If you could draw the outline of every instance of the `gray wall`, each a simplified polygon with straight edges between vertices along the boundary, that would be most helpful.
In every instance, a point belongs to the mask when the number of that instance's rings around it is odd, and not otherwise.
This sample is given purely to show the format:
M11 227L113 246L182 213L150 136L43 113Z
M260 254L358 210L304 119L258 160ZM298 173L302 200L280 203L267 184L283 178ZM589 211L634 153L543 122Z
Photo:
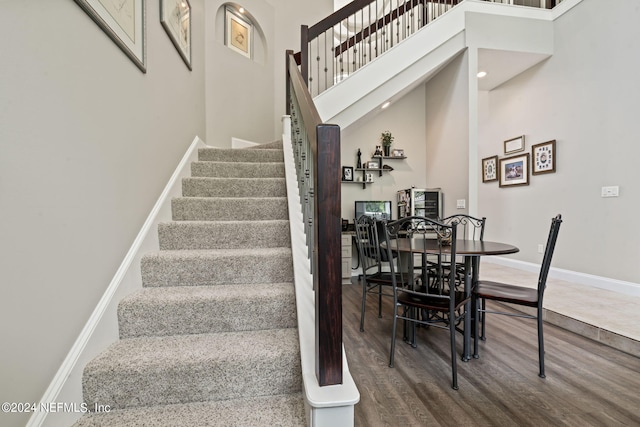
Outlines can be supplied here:
M209 144L223 147L230 146L232 137L263 143L280 139L282 133L281 118L285 111L285 86L284 67L286 50L300 51L300 24L311 25L333 12L333 0L310 1L278 0L247 0L241 3L260 31L255 32L256 41L262 49L253 61L234 52L224 46L224 5L230 3L218 0L207 0L206 5L206 60L207 112L206 125Z
M188 70L160 24L158 2L147 1L147 74L143 74L84 12L72 0L0 0L0 8L0 172L0 335L3 341L0 356L0 402L38 402L112 278L178 162L196 135L205 138L204 103L204 0L190 0L193 11L193 72ZM29 414L0 414L0 426L24 426Z
M638 134L635 116L640 109L640 85L636 82L639 66L640 30L636 24L640 18L640 6L634 0L623 0L603 6L596 0L585 0L554 23L554 53L552 57L490 92L480 92L478 96L478 176L466 182L464 166L467 162L469 130L465 123L469 116L469 71L464 57L453 62L444 71L426 84L427 106L427 182L437 180L444 189L448 214L458 194L464 194L463 183L475 180L478 194L478 215L488 217L485 237L490 240L504 240L516 245L522 250L510 258L538 264L543 256L537 253L538 244L545 243L551 217L562 212L564 220L553 265L559 268L640 284L640 246L634 218L640 207L640 169L635 165L640 149L635 142ZM482 158L497 155L504 158L503 141L525 134L526 150L530 152L531 144L557 139L557 173L530 177L530 186L499 188L497 182L482 183L479 166ZM620 198L600 198L601 186L620 185ZM460 170L454 167L453 152L460 157Z
M557 141L557 173L532 176L530 187L500 188L495 184L479 184L479 210L490 218L487 237L512 241L522 249L517 258L538 263L541 256L536 253L537 243L544 243L550 219L555 213L562 213L565 220L560 234L557 254L554 264L562 268L631 282L640 283L640 246L635 218L640 207L640 170L635 163L639 157L637 114L640 109L640 89L637 72L640 67L640 29L637 24L640 19L640 4L634 0L623 0L604 4L596 0L585 0L557 21L555 27L555 54L548 60L493 91L481 95L480 158L502 153L502 141L521 134L526 136L526 147L553 139ZM620 185L620 198L604 198L600 196L601 186Z
M380 145L380 136L383 131L390 130L395 138L391 148L404 149L407 160L385 160L394 170L390 172L384 172L381 178L374 172L374 183L367 185L365 190L358 184L341 184L342 200L342 217L353 223L354 215L354 200L391 200L394 211L393 218L397 218L396 207L396 191L413 187L424 188L428 183L425 173L425 163L426 151L424 119L425 115L425 98L424 85L421 85L410 93L392 104L386 109L343 130L341 134L341 157L343 166L356 166L358 147L362 153L361 158L363 163L370 160L376 145ZM354 177L362 179L362 172L356 172Z

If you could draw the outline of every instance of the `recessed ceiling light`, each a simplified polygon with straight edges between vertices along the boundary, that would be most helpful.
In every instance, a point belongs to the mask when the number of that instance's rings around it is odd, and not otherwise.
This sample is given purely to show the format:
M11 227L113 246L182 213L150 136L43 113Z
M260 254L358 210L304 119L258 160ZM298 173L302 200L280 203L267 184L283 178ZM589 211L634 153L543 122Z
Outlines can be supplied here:
M383 105L382 103L381 109L385 109L390 105L390 101L385 102Z
M487 74L487 72L483 71L481 71L477 73L477 77L480 78L482 78L486 76Z
M243 14L245 13L245 9L242 7L240 7L239 10L240 13Z

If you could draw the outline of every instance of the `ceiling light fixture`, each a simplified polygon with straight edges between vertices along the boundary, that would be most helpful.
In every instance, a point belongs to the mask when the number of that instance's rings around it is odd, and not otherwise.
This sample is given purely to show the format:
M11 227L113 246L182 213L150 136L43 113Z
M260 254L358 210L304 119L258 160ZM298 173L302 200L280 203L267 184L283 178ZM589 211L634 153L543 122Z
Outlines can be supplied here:
M385 109L389 106L391 102L389 101L385 102L383 105L382 103L381 109Z
M480 78L482 78L486 76L487 74L487 72L483 71L481 71L477 73L477 77Z
M243 14L245 13L245 9L242 7L240 7L239 10L240 13Z

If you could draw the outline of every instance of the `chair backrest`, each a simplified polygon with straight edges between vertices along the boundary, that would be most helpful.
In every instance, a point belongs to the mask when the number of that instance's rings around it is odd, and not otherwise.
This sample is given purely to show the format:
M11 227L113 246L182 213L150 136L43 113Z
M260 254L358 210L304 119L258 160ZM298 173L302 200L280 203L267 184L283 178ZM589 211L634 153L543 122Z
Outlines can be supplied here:
M382 263L383 259L380 243L377 221L371 216L363 215L355 220L356 240L356 244L359 252L360 261L364 275L382 271Z
M546 282L550 268L551 262L555 248L560 226L562 222L561 214L559 214L552 219L551 225L544 255L538 280L538 300L541 305L542 301L543 295L546 287Z
M455 283L455 272L456 236L458 223L454 221L450 224L445 224L429 218L420 216L412 216L385 223L385 244L386 250L390 257L393 250L415 254L440 255L436 257L442 262L443 254L451 255L451 260L447 263L451 268L437 268L436 276L429 279L428 283L424 282L422 287L418 290L412 290L402 289L401 291L419 295L428 294L437 294L445 298L449 298L453 295L454 287L444 286L448 283ZM413 283L402 275L414 275L413 256L409 256L409 267L405 269L390 263L392 274L397 269L402 283ZM394 288L399 287L394 273Z
M486 217L478 218L464 214L455 214L442 219L440 221L445 224L450 224L454 221L458 222L459 225L457 234L459 238L471 240L478 240L482 241L484 237L484 230L486 221Z

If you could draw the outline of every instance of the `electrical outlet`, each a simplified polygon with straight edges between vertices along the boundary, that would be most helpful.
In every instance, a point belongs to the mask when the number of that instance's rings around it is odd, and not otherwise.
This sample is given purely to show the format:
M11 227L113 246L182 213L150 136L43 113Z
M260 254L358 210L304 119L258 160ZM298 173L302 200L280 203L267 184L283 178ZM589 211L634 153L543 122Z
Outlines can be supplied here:
M544 248L543 244L538 244L538 248L537 250L539 254L542 254L544 252Z

